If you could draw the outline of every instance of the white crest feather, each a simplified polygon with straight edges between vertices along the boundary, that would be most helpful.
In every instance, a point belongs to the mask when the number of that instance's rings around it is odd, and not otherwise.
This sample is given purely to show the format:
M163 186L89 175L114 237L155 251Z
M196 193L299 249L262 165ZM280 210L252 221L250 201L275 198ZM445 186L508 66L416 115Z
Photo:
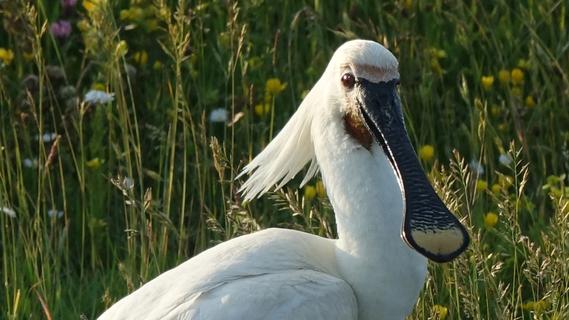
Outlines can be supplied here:
M238 178L246 174L252 174L242 186L239 191L243 193L245 200L250 200L260 196L276 185L275 190L279 189L289 181L311 160L311 164L301 184L302 186L306 183L317 173L318 169L311 134L311 130L316 92L315 88L318 87L319 81L304 99L298 109L284 127L265 149L250 162L239 175Z

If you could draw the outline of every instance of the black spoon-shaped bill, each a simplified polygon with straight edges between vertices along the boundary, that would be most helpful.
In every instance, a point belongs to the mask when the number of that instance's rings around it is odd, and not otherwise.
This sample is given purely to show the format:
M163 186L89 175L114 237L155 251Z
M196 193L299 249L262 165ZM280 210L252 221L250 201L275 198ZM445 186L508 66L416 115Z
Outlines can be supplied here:
M387 156L397 177L404 201L404 223L402 229L402 236L407 244L429 259L438 262L448 262L462 253L467 247L469 243L469 237L465 228L447 208L431 186L423 171L410 142L404 123L399 97L397 91L398 78L387 82L374 83L364 79L358 79L357 85L362 97L358 103L366 125Z

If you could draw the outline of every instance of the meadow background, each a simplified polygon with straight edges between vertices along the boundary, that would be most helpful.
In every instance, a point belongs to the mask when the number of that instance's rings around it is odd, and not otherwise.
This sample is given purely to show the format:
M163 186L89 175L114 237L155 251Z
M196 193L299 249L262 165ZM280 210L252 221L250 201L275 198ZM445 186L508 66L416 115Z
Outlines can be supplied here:
M569 319L569 192L566 173L569 169L569 3L563 0L481 1L287 1L45 0L0 0L0 276L0 319L93 319L118 299L164 271L223 240L271 226L293 228L329 237L335 237L333 213L318 177L299 190L299 181L245 205L236 191L242 182L233 180L242 167L269 142L287 120L324 69L334 50L347 39L364 38L381 42L399 58L401 71L401 96L411 139L438 193L468 227L473 240L467 252L450 264L430 264L430 277L410 319Z

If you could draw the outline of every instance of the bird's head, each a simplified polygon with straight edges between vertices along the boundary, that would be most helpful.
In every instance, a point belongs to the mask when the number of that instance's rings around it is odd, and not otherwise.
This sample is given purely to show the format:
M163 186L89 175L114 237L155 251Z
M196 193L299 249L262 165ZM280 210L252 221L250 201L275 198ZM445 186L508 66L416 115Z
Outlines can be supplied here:
M274 186L278 189L291 179L311 160L310 166L303 182L307 182L318 170L313 141L325 119L329 122L342 121L346 133L371 153L373 144L379 145L389 161L395 173L404 202L404 221L401 233L402 237L409 246L433 261L442 262L450 261L464 251L468 245L469 238L465 228L449 211L430 185L422 169L411 144L405 127L398 90L399 80L398 61L389 50L374 41L354 40L345 43L337 49L323 75L306 97L297 111L273 141L246 167L242 174L252 173L241 189L247 200L259 196ZM317 127L315 119L320 119Z

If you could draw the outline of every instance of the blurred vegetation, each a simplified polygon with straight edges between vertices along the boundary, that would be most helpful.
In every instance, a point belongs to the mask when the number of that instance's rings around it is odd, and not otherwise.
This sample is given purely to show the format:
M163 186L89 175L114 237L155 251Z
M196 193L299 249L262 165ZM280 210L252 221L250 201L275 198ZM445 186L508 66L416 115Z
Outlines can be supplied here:
M238 172L280 129L321 74L334 50L346 40L357 38L376 40L390 49L400 60L401 92L408 129L423 164L441 197L468 224L473 240L468 252L451 264L430 266L430 275L412 319L569 319L569 205L566 173L569 169L569 4L565 1L319 1L226 1L0 0L0 189L1 319L95 317L117 300L160 273L223 240L271 226L288 227L334 238L334 216L318 178L299 191L297 182L247 205L236 191L242 181L233 181Z

